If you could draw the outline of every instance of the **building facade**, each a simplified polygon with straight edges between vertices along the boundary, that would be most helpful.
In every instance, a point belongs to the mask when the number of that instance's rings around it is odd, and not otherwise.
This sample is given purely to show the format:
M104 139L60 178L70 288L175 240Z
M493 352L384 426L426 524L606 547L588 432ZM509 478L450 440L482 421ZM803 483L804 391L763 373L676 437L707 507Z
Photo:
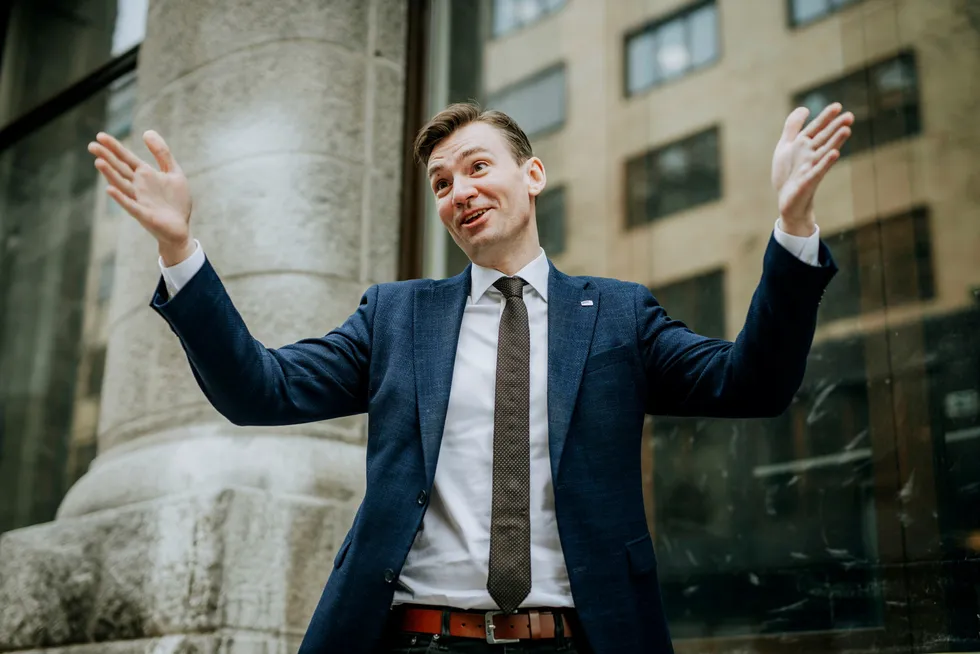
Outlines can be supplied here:
M161 131L189 174L196 201L195 229L254 332L270 346L325 332L348 316L366 285L398 278L455 275L468 263L440 226L425 185L406 156L410 136L423 119L449 102L472 100L515 116L548 170L548 187L536 204L542 246L561 271L634 280L650 287L669 313L701 333L733 340L741 329L777 212L769 168L785 115L800 104L816 111L835 100L856 114L854 135L817 196L817 222L841 269L824 298L804 384L787 413L773 420L739 421L649 418L642 450L645 498L668 618L678 651L979 651L980 631L980 190L980 4L972 0L372 0L365 3L294 1L260 11L252 3L92 1L13 4L0 22L0 391L0 566L0 650L31 650L112 640L154 647L295 649L361 493L364 432L361 420L262 431L233 428L214 413L197 390L173 336L145 305L157 274L152 242L105 196L84 145L101 129L137 146L143 129Z

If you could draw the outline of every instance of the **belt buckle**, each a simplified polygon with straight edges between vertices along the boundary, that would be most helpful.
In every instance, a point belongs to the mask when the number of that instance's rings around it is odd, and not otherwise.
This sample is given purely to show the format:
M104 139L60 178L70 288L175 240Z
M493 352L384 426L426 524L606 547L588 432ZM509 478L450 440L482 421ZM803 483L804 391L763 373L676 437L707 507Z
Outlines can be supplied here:
M485 613L485 624L486 642L489 644L498 644L519 643L521 639L499 639L495 637L494 632L496 626L493 621L493 616L498 615L504 615L506 612L499 610L492 610Z

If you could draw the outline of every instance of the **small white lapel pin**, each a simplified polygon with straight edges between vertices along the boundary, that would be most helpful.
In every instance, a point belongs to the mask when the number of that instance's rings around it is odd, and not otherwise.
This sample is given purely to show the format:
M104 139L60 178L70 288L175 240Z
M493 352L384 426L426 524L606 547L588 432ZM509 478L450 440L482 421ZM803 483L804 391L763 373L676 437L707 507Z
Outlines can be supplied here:
M581 301L581 306L593 306L593 301L591 300L585 300Z

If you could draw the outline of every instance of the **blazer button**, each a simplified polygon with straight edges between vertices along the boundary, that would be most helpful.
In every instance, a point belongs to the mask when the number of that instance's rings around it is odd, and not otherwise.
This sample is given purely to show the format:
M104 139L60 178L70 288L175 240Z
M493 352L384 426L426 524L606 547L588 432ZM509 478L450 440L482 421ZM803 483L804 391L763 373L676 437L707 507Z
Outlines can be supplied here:
M394 571L389 568L384 571L384 578L386 583L390 584L394 581L395 577Z
M417 498L417 501L418 505L423 506L426 502L427 498L427 494L425 490L421 490Z

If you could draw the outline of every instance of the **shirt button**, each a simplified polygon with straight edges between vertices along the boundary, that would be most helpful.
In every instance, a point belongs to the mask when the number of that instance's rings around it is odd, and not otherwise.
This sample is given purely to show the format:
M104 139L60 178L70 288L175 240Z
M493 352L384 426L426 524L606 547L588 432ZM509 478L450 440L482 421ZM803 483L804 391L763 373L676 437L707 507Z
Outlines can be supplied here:
M384 576L385 582L390 584L394 581L395 575L393 570L389 568L384 571Z
M421 506L425 504L427 499L427 494L425 490L421 490L417 498L417 503Z

